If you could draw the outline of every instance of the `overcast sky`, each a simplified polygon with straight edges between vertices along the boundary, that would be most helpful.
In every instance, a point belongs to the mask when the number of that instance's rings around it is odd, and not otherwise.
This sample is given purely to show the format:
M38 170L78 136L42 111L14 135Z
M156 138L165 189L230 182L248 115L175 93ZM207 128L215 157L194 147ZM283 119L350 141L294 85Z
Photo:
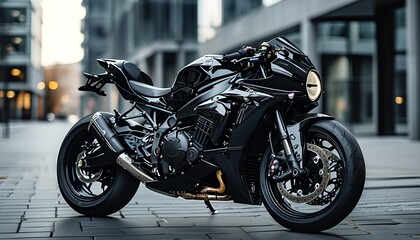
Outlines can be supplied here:
M56 64L66 64L80 61L83 57L83 50L81 46L84 38L81 32L81 19L83 19L85 15L85 10L81 4L82 0L42 0L41 2L43 10L42 43L42 66L50 66Z
M81 61L83 57L83 50L81 46L84 37L81 31L81 21L85 16L86 13L81 4L83 0L41 0L43 10L42 45L42 66L49 66L59 64L66 64ZM216 28L220 26L221 22L221 0L199 0L199 38L200 42L210 39L214 36ZM263 0L264 6L269 6L282 0Z

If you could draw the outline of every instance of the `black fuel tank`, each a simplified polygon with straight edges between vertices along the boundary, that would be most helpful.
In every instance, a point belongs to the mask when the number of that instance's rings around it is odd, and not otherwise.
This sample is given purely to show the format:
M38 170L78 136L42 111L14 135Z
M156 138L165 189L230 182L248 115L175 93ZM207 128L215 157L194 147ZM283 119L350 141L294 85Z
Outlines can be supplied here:
M195 96L206 90L216 83L217 80L230 75L234 74L234 72L230 70L223 68L219 62L222 57L221 55L207 55L200 58L189 64L182 69L178 72L177 77L172 87L173 94L165 98L166 102L175 110L190 100Z

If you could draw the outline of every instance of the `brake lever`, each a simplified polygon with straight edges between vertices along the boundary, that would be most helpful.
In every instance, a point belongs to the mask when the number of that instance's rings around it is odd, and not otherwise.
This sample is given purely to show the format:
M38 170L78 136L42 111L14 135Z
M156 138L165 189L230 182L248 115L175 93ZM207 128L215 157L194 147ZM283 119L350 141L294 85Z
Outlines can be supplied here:
M237 59L231 61L233 64L238 65L241 67L248 68L254 67L254 63L257 63L261 61L262 54L258 53L251 57L245 57L238 60L235 60Z

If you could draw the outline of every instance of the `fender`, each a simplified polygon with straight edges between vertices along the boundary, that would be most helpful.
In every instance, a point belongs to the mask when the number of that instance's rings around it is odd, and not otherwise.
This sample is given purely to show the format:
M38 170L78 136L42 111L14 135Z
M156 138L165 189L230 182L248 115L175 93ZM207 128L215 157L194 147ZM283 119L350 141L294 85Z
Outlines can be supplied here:
M295 126L297 123L299 126L299 131L306 130L308 126L312 123L316 121L327 119L332 120L334 119L334 117L326 114L316 113L308 113L306 114L298 115L290 119L287 119L287 128Z
M308 113L306 114L298 115L288 120L287 125L287 129L292 146L295 152L294 152L297 159L303 159L305 152L302 150L306 148L305 134L304 133L309 127L313 123L322 120L332 120L335 118L329 115L317 113Z

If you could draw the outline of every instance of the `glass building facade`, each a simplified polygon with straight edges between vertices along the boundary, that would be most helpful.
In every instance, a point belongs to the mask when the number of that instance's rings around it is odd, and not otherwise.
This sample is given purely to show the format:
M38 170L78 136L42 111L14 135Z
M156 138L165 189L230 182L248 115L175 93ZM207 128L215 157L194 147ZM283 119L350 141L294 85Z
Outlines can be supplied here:
M263 1L261 0L222 0L222 18L223 24L226 24L233 20L250 12L263 5Z
M321 60L321 71L326 92L323 103L323 111L334 116L341 122L349 126L353 131L361 133L373 134L375 130L373 126L373 59L375 52L375 23L372 21L323 21L317 23L317 34L318 50Z
M268 7L253 8L252 14L244 14L230 20L219 29L217 35L203 44L202 51L217 52L230 52L244 45L256 45L273 37L283 35L302 49L312 60L322 76L325 92L321 99L318 111L333 115L357 135L409 135L411 139L420 139L420 113L419 80L419 36L420 2L416 0L390 0L386 1L360 0L353 1L349 0L327 2L319 0L308 0L305 6L300 5L298 1L284 0ZM238 3L243 1L230 0Z
M34 119L42 117L43 111L42 100L43 90L36 87L39 82L43 82L43 78L40 60L41 38L41 9L39 1L32 0L18 1L5 0L0 2L0 114L0 122L16 119Z
M178 71L189 62L196 58L198 45L197 35L198 23L197 0L123 0L119 1L109 0L84 0L83 4L87 11L84 27L85 40L84 45L85 52L84 71L96 73L102 71L95 59L103 57L128 60L133 62L152 78L155 86L171 87ZM120 109L125 109L127 103L118 97L118 93L111 88L106 91L112 96L106 99L93 96L89 94L82 97L82 106L88 105L95 106L89 111ZM85 111L83 115L89 112Z

